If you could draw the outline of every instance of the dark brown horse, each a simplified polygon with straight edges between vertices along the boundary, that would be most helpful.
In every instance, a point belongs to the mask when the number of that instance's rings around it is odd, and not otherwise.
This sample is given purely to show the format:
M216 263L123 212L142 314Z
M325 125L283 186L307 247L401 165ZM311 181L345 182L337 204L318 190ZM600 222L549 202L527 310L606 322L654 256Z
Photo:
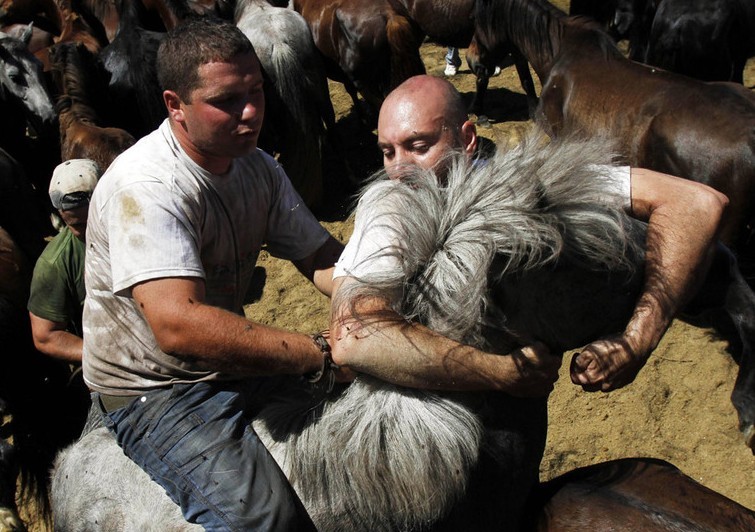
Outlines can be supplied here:
M293 0L294 9L302 15L309 25L315 44L323 55L326 72L330 79L342 83L359 111L359 93L365 99L368 114L373 120L384 98L390 90L411 76L426 73L419 52L422 36L407 18L397 13L388 0Z
M661 460L649 458L626 458L584 467L569 472L541 485L532 501L533 510L527 513L533 518L527 529L554 532L580 532L586 530L640 530L648 532L657 532L673 530L755 530L755 513L739 504L709 489L683 473L673 465Z
M97 87L99 71L96 67L94 56L80 43L60 43L51 48L51 56L53 71L59 90L58 100L56 106L60 126L61 148L61 160L76 158L87 158L96 162L103 171L108 167L114 158L135 143L135 138L125 130L113 127L103 127L94 103L97 94L93 89ZM105 86L100 85L102 91Z
M755 243L752 239L755 210L755 96L740 85L729 83L707 83L652 68L626 59L607 34L585 19L568 17L545 0L479 0L477 40L482 47L492 48L513 46L529 60L543 84L536 118L553 137L572 130L587 136L611 138L628 164L657 170L707 184L728 195L730 204L721 228L721 237L738 255L743 272L751 283L755 267ZM743 358L732 398L739 415L741 430L750 431L755 423L755 362L748 351ZM750 434L747 444L754 445Z
M755 209L755 95L738 84L705 83L626 60L608 36L583 19L568 17L545 0L504 0L500 2L481 0L478 18L485 20L476 38L487 48L504 47L511 44L529 60L543 85L537 118L551 134L558 135L567 128L575 128L587 135L612 137L629 164L653 169L707 184L726 194L731 202L721 229L721 239L739 254L743 269L749 274L749 259L755 248L751 226Z
M467 61L476 77L476 89L474 97L469 107L469 111L485 119L484 101L490 77L495 66L515 64L523 88L528 98L529 107L534 108L537 98L534 86L526 60L520 54L509 58L510 52L499 53L497 49L479 49L473 38L475 31L475 13L477 0L389 0L398 12L410 20L431 40L447 46L469 47Z
M748 0L663 0L659 4L652 20L644 63L706 81L732 81L743 84L743 72L747 59L755 54L755 3Z

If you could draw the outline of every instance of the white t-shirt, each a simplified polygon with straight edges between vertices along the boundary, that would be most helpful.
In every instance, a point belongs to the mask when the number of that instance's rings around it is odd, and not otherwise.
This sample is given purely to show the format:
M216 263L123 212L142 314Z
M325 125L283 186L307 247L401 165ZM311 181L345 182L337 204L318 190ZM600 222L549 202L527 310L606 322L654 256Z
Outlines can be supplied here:
M83 316L84 342L83 370L85 381L93 390L111 394L131 394L171 384L234 378L200 369L190 361L163 353L158 347L152 331L131 296L131 287L146 280L169 277L200 277L206 282L206 303L241 314L258 255L263 244L272 255L289 260L303 259L317 250L329 235L307 208L276 161L260 150L234 161L228 173L222 176L212 175L193 162L179 146L166 120L160 127L117 158L102 177L93 195L89 212L85 275L87 294Z
M380 197L380 181L364 194L357 205L353 232L335 267L333 275L334 278L346 276L364 278L377 273L389 273L397 271L399 259L395 254L397 238L394 231L397 224L391 223L392 208L375 199ZM623 204L625 210L631 210L631 193L630 166L605 166L605 175L606 191L624 199Z

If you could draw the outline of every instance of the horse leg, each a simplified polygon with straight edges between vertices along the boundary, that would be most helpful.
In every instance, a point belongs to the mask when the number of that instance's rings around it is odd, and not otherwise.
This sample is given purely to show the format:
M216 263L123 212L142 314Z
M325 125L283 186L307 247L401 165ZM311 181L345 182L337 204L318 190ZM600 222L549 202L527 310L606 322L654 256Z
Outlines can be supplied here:
M739 361L739 370L731 398L739 418L739 428L743 433L746 445L755 451L755 356L752 351L755 340L755 294L746 281L740 271L735 257L729 249L719 243L710 267L702 286L694 298L684 309L684 313L707 311L723 312L730 321L729 325L734 327L740 350Z
M5 439L11 436L10 429L11 420L7 405L4 400L0 399L0 530L20 531L25 529L18 516L15 500L16 486L19 470L15 448Z
M534 116L535 110L538 103L538 98L530 70L528 61L519 52L515 53L514 62L520 81L520 83L527 97L528 107L528 112L530 117Z
M486 96L489 83L490 73L489 69L482 62L480 56L476 48L470 45L466 54L466 60L469 67L476 77L476 88L474 96L469 108L469 112L476 115L478 124L486 125L490 122L484 112L484 101Z

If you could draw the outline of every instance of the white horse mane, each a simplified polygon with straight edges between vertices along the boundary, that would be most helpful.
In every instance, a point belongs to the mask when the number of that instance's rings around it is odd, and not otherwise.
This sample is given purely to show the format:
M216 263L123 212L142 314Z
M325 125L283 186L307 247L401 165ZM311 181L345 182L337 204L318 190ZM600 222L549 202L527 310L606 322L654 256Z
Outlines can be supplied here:
M610 143L599 141L562 140L549 143L534 133L511 150L499 150L488 162L471 161L459 154L452 154L446 183L439 183L433 172L414 167L404 169L401 182L388 180L383 172L376 174L375 181L362 192L361 197L389 206L375 223L391 233L396 246L381 253L397 257L400 267L396 271L364 278L339 295L336 305L368 295L388 297L395 310L408 319L416 319L446 336L475 345L484 345L480 327L489 325L486 315L490 309L490 288L499 278L549 266L563 258L592 270L634 272L635 258L641 254L635 237L638 223L623 211L625 199L614 189L606 185L606 175L612 162Z

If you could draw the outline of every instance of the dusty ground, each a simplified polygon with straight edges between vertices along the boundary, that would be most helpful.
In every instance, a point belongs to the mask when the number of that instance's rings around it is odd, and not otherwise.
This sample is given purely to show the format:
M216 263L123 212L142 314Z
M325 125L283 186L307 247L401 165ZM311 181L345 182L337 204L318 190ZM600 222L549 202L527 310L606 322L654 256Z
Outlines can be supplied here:
M586 393L570 383L567 363L550 401L550 423L548 443L541 471L543 481L575 467L621 457L646 456L668 460L694 479L750 508L755 509L755 458L742 441L735 412L729 400L738 368L726 350L727 344L712 337L710 330L676 321L635 382L626 388L609 394ZM315 331L327 326L327 300L299 278L293 268L264 255L260 265L267 277L261 301L247 307L248 316L256 320L305 332ZM492 80L490 99L498 122L479 130L481 135L498 142L513 138L532 125L526 118L526 103L514 71L511 67ZM331 84L331 91L342 131L346 132L347 148L359 172L377 168L380 163L373 135L358 130L349 99L337 84ZM322 217L324 224L342 241L349 237L353 225L341 211L348 202L333 188L332 202L337 208ZM442 76L444 48L425 43L422 50L429 74ZM475 78L465 67L452 81L466 97L471 97ZM748 78L755 80L751 61Z

